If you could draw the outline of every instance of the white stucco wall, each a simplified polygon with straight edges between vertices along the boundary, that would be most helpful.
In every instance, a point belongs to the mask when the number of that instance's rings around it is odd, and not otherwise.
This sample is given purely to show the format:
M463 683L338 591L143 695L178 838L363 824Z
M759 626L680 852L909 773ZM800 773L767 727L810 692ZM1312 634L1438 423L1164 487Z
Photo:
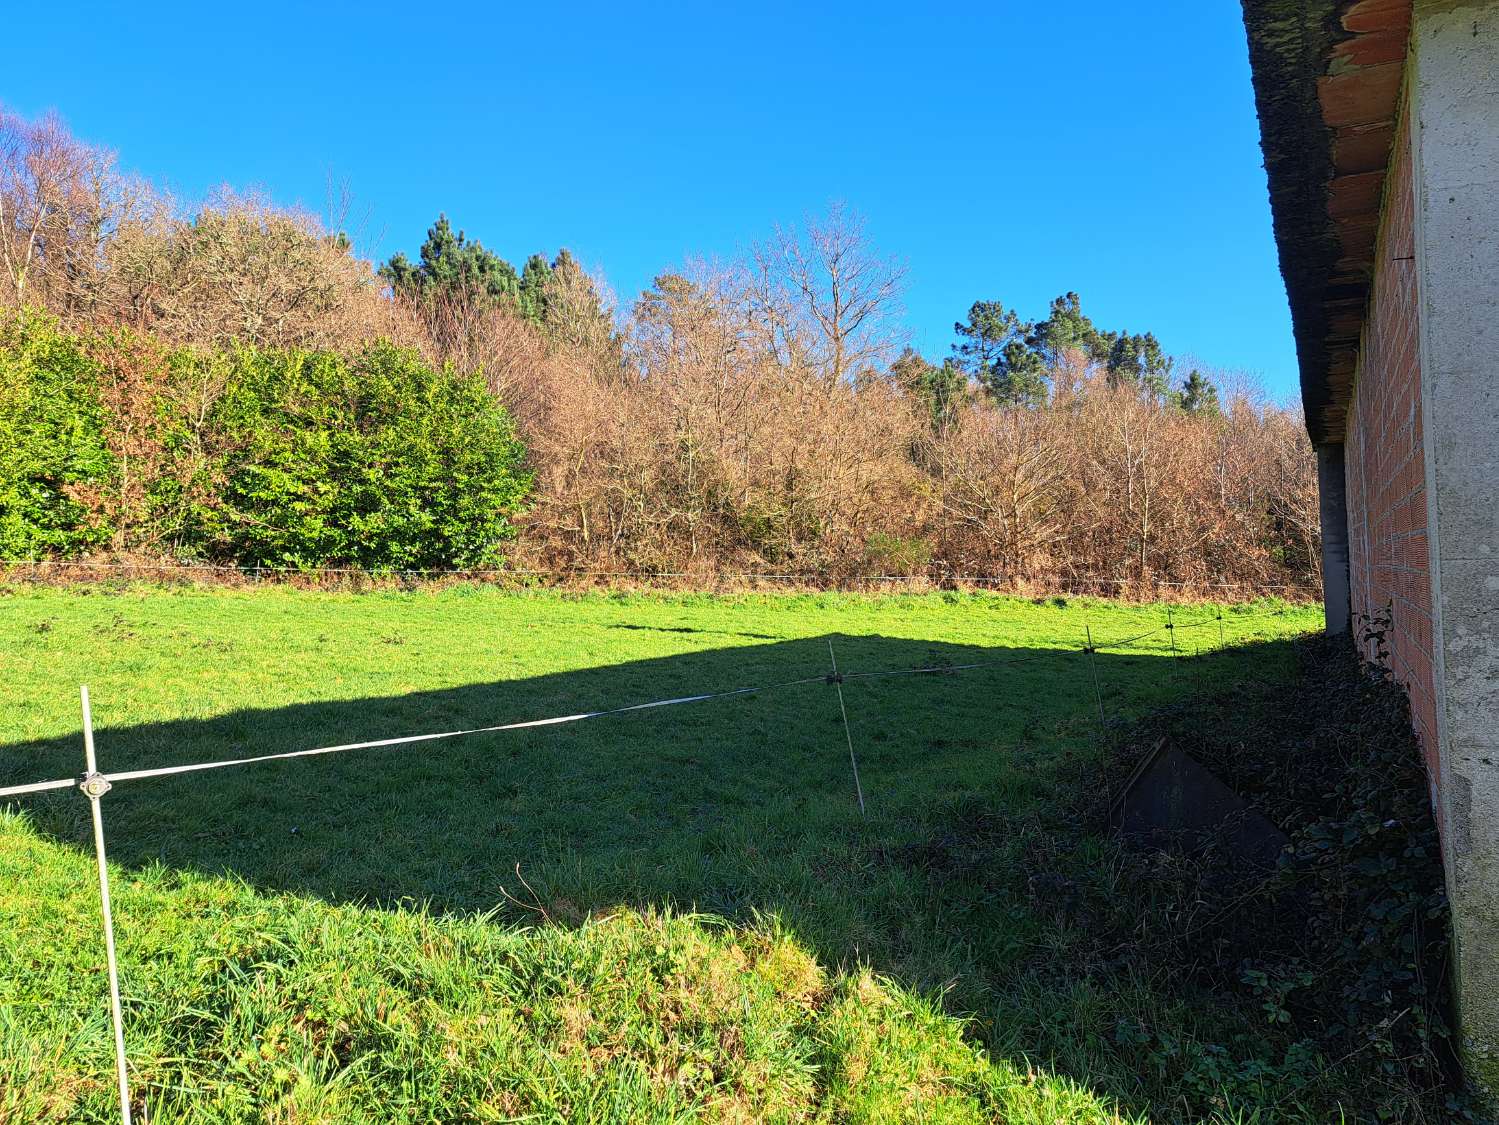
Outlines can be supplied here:
M1423 421L1433 593L1439 769L1437 784L1454 925L1458 999L1470 1078L1499 1102L1499 0L1416 0L1412 33L1412 99Z

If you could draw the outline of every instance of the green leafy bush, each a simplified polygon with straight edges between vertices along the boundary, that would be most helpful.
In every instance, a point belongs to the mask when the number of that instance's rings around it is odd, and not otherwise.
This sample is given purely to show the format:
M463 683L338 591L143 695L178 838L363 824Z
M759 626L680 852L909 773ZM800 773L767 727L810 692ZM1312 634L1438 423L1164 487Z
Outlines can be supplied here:
M524 450L508 414L478 379L428 367L414 353L381 342L348 359L332 353L273 352L244 349L223 356L182 356L181 364L220 366L218 378L198 372L197 383L223 383L206 424L219 448L193 471L215 480L207 501L186 505L182 545L195 553L251 565L306 567L344 565L372 569L479 567L500 563L502 543L514 534L510 519L526 497L531 478L522 468ZM186 455L199 447L183 426L172 443Z
M51 319L24 312L0 324L0 558L71 557L104 547L154 554L164 552L242 565L302 568L348 566L374 570L497 566L531 482L511 418L478 378L429 367L414 353L380 341L354 355L241 348L228 352L165 351L144 336L67 334Z
M92 502L110 483L116 468L105 437L106 413L97 394L96 366L75 338L60 331L53 319L23 311L0 320L0 559L77 555L108 542L110 531Z

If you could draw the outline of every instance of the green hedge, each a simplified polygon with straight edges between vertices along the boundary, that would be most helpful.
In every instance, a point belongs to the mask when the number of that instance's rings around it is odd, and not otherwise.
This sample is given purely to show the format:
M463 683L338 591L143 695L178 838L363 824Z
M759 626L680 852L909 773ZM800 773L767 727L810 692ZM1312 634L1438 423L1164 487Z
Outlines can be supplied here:
M351 566L374 570L497 566L532 483L511 418L477 378L429 367L415 354L381 341L353 355L239 349L225 353L165 352L157 368L143 371L139 349L120 348L118 340L70 337L46 319L23 315L0 329L0 369L8 376L0 395L0 556L11 558L82 554L112 540L115 545L235 564L296 567ZM112 454L111 447L129 448L129 459ZM106 388L114 410L102 405Z
M110 486L119 469L106 440L106 413L98 397L97 367L75 339L62 334L49 322L21 316L0 319L0 559L82 554L107 543L112 531L97 515L99 491Z

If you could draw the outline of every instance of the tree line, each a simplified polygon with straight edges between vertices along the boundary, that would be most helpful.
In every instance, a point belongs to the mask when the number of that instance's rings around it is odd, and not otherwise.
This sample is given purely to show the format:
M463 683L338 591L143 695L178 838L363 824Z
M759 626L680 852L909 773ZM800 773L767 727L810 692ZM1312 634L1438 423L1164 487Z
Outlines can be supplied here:
M340 224L229 191L187 208L117 169L110 154L75 140L58 122L0 115L0 355L6 384L0 388L0 554L12 558L101 552L264 565L369 567L505 565L555 570L790 572L840 579L878 574L991 575L1021 586L1315 582L1318 559L1314 458L1297 413L1268 403L1248 384L1173 362L1153 334L1099 329L1069 292L1033 321L993 299L974 302L956 326L950 355L931 360L902 345L903 265L874 247L857 215L839 205L800 225L778 228L732 261L691 262L663 274L624 308L568 251L530 255L519 269L439 216L414 261L399 253L379 265L359 257Z

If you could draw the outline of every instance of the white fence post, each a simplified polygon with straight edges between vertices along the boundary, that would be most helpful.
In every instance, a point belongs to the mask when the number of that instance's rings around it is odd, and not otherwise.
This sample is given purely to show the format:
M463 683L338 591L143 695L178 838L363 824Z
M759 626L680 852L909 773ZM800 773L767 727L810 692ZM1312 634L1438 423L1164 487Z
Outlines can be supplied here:
M84 685L81 690L86 771L78 786L90 801L94 841L96 851L114 1038L115 1056L122 1120L125 1125L131 1125L131 1112L118 973L100 799L112 786L97 770L88 687Z
M832 670L829 678L836 688L848 747L861 817L866 817L865 802L859 775L857 761L852 741L848 718L842 690L842 677L838 672L832 640L828 640Z

